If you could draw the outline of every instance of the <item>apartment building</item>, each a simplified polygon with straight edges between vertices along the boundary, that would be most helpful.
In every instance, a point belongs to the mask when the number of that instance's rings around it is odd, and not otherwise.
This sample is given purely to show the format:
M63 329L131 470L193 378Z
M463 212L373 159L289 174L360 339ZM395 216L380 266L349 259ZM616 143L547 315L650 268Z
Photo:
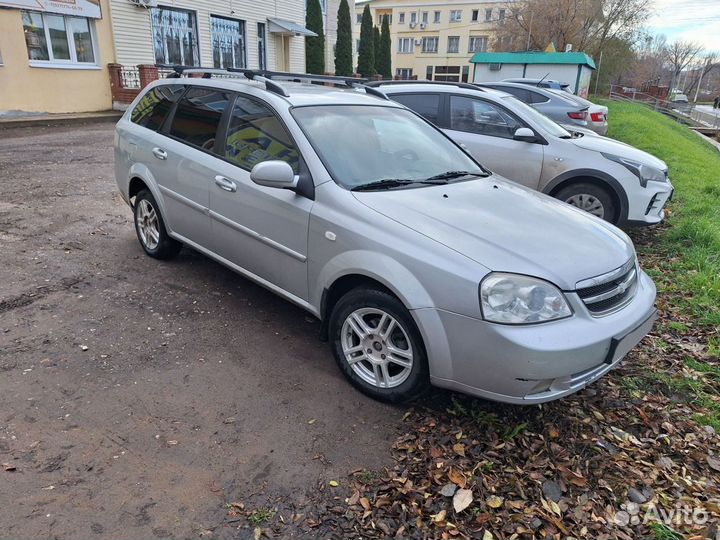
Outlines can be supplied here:
M471 77L469 60L475 53L493 50L498 31L507 15L507 1L482 1L448 0L441 2L434 0L364 0L355 3L356 17L353 35L358 37L364 7L369 4L375 25L380 26L384 17L389 17L392 45L392 66L395 76L402 79L414 78L443 81L469 81ZM357 40L354 48L357 54Z

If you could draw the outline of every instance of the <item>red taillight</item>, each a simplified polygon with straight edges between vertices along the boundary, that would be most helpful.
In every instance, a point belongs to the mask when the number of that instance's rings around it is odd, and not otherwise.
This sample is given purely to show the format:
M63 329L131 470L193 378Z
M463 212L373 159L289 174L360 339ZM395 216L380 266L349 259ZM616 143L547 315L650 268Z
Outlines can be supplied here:
M587 118L587 111L581 111L577 112L569 112L567 113L570 118L576 120L586 120Z
M603 122L605 121L605 117L604 113L600 112L595 112L597 113L591 113L591 120L594 122Z

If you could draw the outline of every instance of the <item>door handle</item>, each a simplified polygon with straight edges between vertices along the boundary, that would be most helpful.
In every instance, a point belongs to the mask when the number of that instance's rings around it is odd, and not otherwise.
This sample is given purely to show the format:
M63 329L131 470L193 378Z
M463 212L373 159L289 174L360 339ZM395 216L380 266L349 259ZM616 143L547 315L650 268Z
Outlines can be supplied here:
M219 175L215 177L215 184L222 189L229 192L236 192L237 188L236 183L223 176Z
M162 160L166 160L168 156L167 152L163 149L158 147L154 147L152 151L153 155L158 159Z

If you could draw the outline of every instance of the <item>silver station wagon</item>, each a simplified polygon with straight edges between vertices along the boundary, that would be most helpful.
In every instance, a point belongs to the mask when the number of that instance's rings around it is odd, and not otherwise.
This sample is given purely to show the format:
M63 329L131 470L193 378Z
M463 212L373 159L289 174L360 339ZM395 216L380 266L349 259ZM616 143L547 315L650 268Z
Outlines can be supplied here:
M377 399L393 402L414 398L431 384L495 400L516 403L540 403L572 393L605 374L651 330L655 317L655 286L638 264L632 243L621 230L587 213L488 172L436 127L379 91L344 79L250 71L238 72L178 68L179 77L153 83L133 104L118 123L115 144L117 182L123 198L132 207L138 239L148 256L172 258L184 245L202 253L289 300L319 318L339 368L356 388Z

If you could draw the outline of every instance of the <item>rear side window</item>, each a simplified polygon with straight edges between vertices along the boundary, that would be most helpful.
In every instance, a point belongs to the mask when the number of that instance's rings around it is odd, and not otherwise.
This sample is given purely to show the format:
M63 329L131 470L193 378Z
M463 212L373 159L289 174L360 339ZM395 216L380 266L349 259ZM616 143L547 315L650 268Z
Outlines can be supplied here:
M180 97L184 90L184 85L163 85L155 87L147 92L140 100L134 109L131 114L131 121L146 128L157 131L161 128L172 106Z
M440 94L397 94L392 96L392 99L402 104L416 112L431 122L437 124L439 119L440 99Z
M224 111L227 107L230 100L230 94L224 91L197 87L191 88L179 102L173 119L170 134L175 137L185 142L211 152L214 148L217 130Z
M502 91L512 95L521 101L525 103L530 103L530 93L527 89L523 88L511 87L506 87L498 87L498 89Z
M270 108L261 103L238 95L229 122L227 136L224 147L224 157L244 169L250 170L259 163L270 160L281 160L289 164L297 175L299 168L299 154L297 148L281 122Z
M516 130L523 126L502 108L487 102L463 96L453 96L450 101L450 117L451 129L495 137L512 138Z
M540 103L544 103L549 101L551 100L547 97L538 92L530 91L528 91L529 97L529 101L526 103L534 103L532 104Z

